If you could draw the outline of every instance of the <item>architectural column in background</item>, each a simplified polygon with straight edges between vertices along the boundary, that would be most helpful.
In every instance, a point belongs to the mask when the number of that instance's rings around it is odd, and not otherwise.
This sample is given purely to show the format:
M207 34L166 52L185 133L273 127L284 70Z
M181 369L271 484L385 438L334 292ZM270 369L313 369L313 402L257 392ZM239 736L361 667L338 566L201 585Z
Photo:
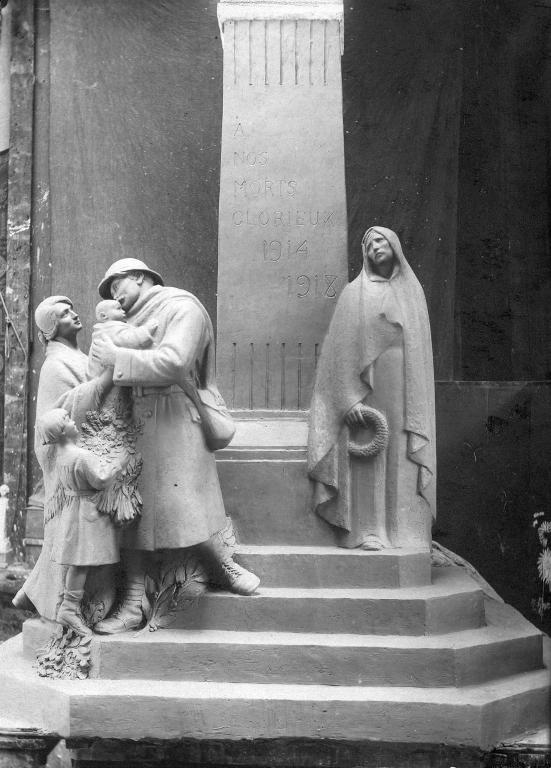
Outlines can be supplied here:
M10 59L11 37L11 7L1 7L5 4L0 1L0 291L5 297L6 285L7 224L8 178L10 106ZM8 536L7 497L5 493L0 496L0 567L5 567L8 563L11 547ZM3 434L4 410L4 383L3 379L5 335L5 314L0 304L0 397L2 404L0 411L0 429Z
M9 320L5 331L4 380L4 421L3 478L10 490L7 514L7 533L16 559L24 559L23 542L25 534L25 510L27 499L27 467L28 377L31 252L30 218L31 210L34 61L34 0L10 0L11 24L4 27L11 30L10 96L11 110L9 117L8 226L5 306L4 310Z

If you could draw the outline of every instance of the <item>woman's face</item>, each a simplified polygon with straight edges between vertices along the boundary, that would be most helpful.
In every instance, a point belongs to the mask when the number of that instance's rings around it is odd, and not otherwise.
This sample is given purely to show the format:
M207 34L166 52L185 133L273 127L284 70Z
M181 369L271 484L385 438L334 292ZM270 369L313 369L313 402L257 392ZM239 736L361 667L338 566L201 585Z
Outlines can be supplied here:
M70 305L60 302L54 306L57 320L57 331L55 337L68 338L74 337L82 328L82 325L78 315Z
M394 252L388 240L382 234L375 233L370 242L367 251L368 257L372 263L374 271L378 273L381 270L388 270L394 261Z

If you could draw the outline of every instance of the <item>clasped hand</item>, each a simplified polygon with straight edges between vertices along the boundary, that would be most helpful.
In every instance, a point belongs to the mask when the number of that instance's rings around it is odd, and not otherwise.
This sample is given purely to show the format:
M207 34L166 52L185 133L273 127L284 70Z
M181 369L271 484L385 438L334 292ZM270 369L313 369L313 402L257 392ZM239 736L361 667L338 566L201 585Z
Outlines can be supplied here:
M344 420L347 426L352 427L364 427L364 421L362 411L363 404L360 402L351 407L344 417Z
M100 332L96 332L93 337L92 344L92 357L104 367L114 367L116 358L117 347L109 336Z

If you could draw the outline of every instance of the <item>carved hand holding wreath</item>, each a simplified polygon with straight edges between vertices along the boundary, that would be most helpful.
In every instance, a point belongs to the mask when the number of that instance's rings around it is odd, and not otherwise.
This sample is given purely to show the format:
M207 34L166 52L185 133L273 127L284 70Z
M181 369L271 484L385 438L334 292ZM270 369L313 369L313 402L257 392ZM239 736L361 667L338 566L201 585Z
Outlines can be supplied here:
M371 428L374 432L374 437L367 443L357 443L356 441L349 439L348 446L348 450L351 455L358 457L367 458L374 457L386 449L389 439L389 428L386 418L383 413L362 403L359 408L364 428Z

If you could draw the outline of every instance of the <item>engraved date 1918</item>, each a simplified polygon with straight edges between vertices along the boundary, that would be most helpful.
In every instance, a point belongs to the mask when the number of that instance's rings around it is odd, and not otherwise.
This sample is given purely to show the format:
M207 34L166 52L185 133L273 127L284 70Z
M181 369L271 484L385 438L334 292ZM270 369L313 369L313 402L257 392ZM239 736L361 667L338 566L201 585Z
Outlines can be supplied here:
M289 296L296 296L299 298L303 298L307 296L335 299L337 295L338 281L338 276L325 274L321 275L316 274L312 276L302 274L296 277L288 274L286 278Z

